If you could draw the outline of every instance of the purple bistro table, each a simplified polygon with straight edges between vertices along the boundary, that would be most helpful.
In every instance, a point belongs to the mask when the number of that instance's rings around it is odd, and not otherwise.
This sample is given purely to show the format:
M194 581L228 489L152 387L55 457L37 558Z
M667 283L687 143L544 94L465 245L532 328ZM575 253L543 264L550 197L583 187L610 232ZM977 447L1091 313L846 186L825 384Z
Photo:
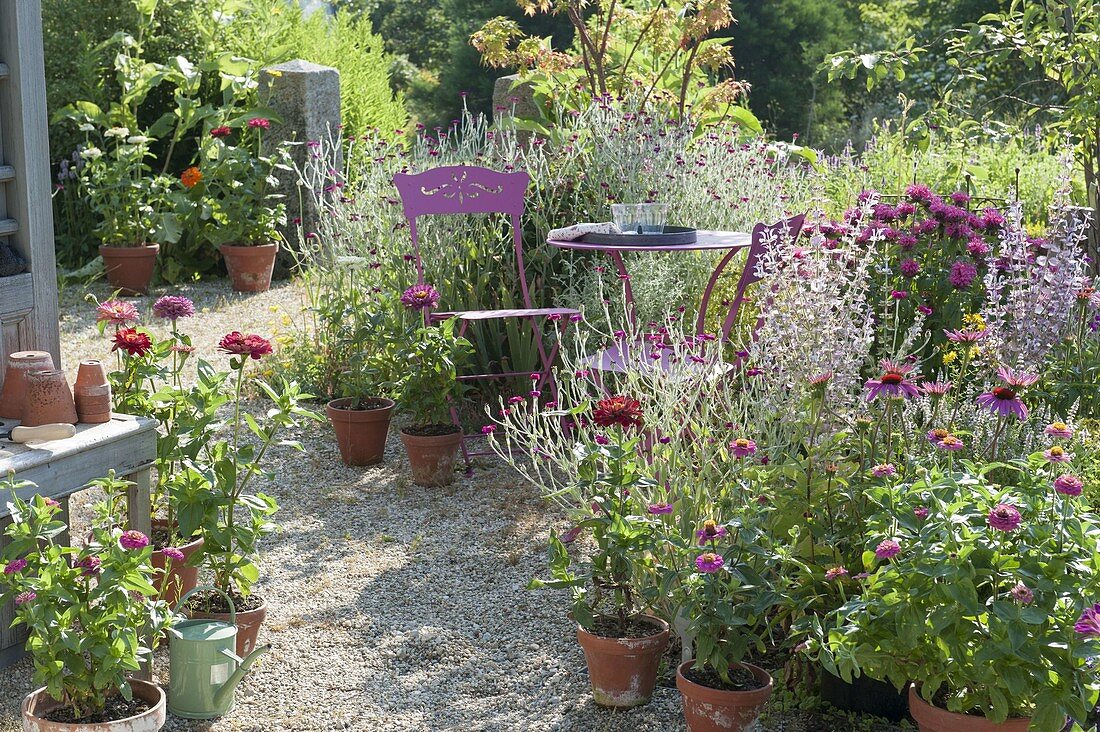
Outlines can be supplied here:
M643 243L647 236L643 234L637 235L640 244L602 244L548 239L547 244L560 249L587 251L599 251L607 253L614 264L623 283L625 300L631 322L636 321L631 281L622 253L721 251L727 252L719 261L708 281L701 300L696 325L697 332L702 333L710 298L717 283L732 259L741 250L751 246L752 234L743 232L698 230L696 243L681 245L648 245Z

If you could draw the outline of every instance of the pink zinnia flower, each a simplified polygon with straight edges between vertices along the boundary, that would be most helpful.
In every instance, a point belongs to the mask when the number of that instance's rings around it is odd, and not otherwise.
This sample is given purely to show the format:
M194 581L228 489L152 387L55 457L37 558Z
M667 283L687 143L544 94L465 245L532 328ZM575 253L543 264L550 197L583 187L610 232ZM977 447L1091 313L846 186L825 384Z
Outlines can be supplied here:
M665 514L671 514L673 510L673 506L668 503L661 502L657 503L651 504L648 507L648 513L656 515Z
M38 597L34 591L26 591L16 596L14 601L16 606L24 605L35 600Z
M695 561L696 566L698 570L703 573L713 573L719 571L725 563L722 556L712 552L708 552L698 556Z
M9 575L20 572L27 567L28 564L25 558L19 558L7 564L4 568L4 574Z
M918 519L923 520L927 518L931 512L927 507L921 506L914 509L914 514Z
M149 545L149 540L147 536L141 532L136 530L129 530L121 534L119 540L120 546L127 550L139 550Z
M1043 452L1043 455L1046 460L1051 463L1067 463L1072 461L1073 455L1067 452L1059 446L1053 446Z
M182 562L185 560L185 556L181 550L175 547L167 547L161 550L162 554L170 559L174 562Z
M1045 434L1052 437L1065 439L1069 439L1073 437L1073 430L1064 423L1062 422L1055 422L1045 427Z
M934 444L939 442L951 434L949 431L943 428L936 428L928 431L926 434L927 439Z
M253 118L248 121L248 125L250 128L269 129L271 125L270 119L262 118Z
M210 136L216 138L223 138L229 136L232 132L231 128L223 125L210 129Z
M729 448L734 457L738 459L742 459L754 455L757 450L756 444L753 440L745 438L737 438L729 443Z
M76 567L82 569L82 575L87 576L94 576L100 572L102 562L98 556L92 555L88 555L83 557L76 563Z
M919 396L920 392L915 382L920 376L910 379L909 374L913 371L913 366L909 364L899 364L884 359L880 365L884 373L877 379L871 379L865 382L864 387L867 391L867 401L871 401L880 396L884 396L888 398L913 398Z
M705 543L726 536L727 532L726 528L717 524L717 522L711 519L707 519L696 533L700 543Z
M1065 474L1058 477L1054 482L1054 487L1057 493L1068 496L1075 497L1081 495L1083 488L1083 481L1077 476L1070 474Z
M825 580L830 581L847 576L849 572L844 566L836 566L829 569L825 572Z
M440 303L440 295L431 285L425 284L421 285L417 284L407 289L402 293L400 299L403 305L407 308L415 310L421 310L427 308L434 308Z
M876 477L893 477L896 473L896 469L894 465L889 463L876 465L872 469L872 475Z
M956 436L949 434L934 444L939 448L948 451L957 451L965 448L965 443Z
M107 322L120 328L139 320L139 312L133 304L122 300L108 300L98 305L96 318L97 322Z
M218 347L222 352L232 355L249 356L256 361L273 352L270 342L258 335L252 334L245 336L236 330L224 336L219 343Z
M998 504L989 513L987 520L989 526L994 529L1005 532L1011 532L1017 529L1022 521L1022 517L1018 510L1014 506L1007 504Z
M1034 592L1021 581L1016 584L1008 593L1014 600L1020 604L1025 605L1031 604L1034 599Z
M898 555L901 550L900 544L894 540L884 540L877 545L875 550L875 554L878 559L889 559Z
M194 316L195 312L194 303L188 298L181 296L171 296L167 295L160 298L154 303L153 308L154 314L161 318L173 321Z

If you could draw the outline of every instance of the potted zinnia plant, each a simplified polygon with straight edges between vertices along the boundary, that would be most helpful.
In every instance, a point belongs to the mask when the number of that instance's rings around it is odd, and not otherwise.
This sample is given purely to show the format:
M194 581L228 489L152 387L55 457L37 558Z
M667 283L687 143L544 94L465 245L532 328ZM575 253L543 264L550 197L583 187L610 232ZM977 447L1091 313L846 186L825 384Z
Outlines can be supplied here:
M1082 483L1059 454L1046 450L1024 462L979 464L963 460L953 472L930 470L880 503L874 522L878 533L869 537L865 561L872 571L859 595L840 608L820 639L824 665L847 679L860 672L902 686L910 681L910 710L922 732L993 731L1061 732L1069 717L1083 723L1100 696L1100 683L1089 660L1100 654L1100 575L1095 552L1100 523L1080 503Z
M129 732L154 732L165 723L165 694L155 683L132 678L153 655L146 641L155 638L169 623L168 609L153 587L149 540L142 532L117 527L115 501L125 495L126 483L110 477L92 483L108 493L108 501L98 506L90 540L84 547L67 547L58 541L65 531L60 503L37 495L25 500L19 496L35 489L35 485L9 478L12 523L4 530L9 542L0 555L0 602L15 601L15 624L26 626L30 634L27 644L34 666L34 681L42 686L25 697L22 706L23 729L41 732L73 732L120 729Z
M238 128L223 125L212 128L201 146L199 163L182 172L181 181L194 205L201 236L218 248L224 258L234 290L241 292L261 292L269 289L280 236L279 227L286 224L286 209L277 192L278 180L274 173L278 169L287 169L285 151L281 148L272 156L261 155L262 134L271 127L269 118L257 116L240 122Z
M647 514L634 495L653 486L654 481L645 475L645 465L639 454L640 434L627 435L642 425L639 403L626 396L613 396L597 402L591 420L614 435L582 442L577 449L585 451L578 463L577 490L589 499L592 516L580 521L570 533L573 540L589 529L597 547L580 572L571 570L572 558L561 538L551 535L550 562L552 580L532 580L530 587L570 588L573 595L571 616L577 625L577 638L585 653L594 700L603 707L627 708L649 703L656 682L659 664L668 643L670 631L667 621L644 613L652 601L657 587L645 579L652 575L658 516Z

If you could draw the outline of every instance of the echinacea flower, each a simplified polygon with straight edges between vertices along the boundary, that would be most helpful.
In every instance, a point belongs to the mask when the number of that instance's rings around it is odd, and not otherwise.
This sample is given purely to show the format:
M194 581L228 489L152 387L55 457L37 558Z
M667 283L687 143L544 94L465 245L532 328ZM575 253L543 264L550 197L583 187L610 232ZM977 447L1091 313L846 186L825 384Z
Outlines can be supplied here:
M1015 507L1009 504L999 504L992 509L988 515L987 520L989 526L994 529L1005 532L1011 532L1017 529L1022 521L1021 513Z
M956 343L974 343L984 338L986 334L986 331L971 330L967 329L959 330L945 330L942 331L949 341Z
M729 443L729 448L733 456L738 459L750 457L756 453L757 449L756 443L753 440L745 438L737 438Z
M156 316L174 322L179 319L192 317L195 313L194 303L189 298L182 296L165 295L158 299L153 306L153 311Z
M1050 463L1067 463L1072 461L1073 455L1067 452L1061 446L1052 446L1043 452L1044 459Z
M136 307L131 303L117 299L103 302L97 308L96 318L97 322L107 322L118 327L124 327L139 320L139 313Z
M879 559L889 559L895 557L900 553L901 549L899 542L887 539L878 544L875 550L875 556Z
M871 401L881 396L889 398L913 398L919 396L920 392L915 382L919 377L911 378L909 376L913 369L912 365L883 360L880 364L883 372L879 379L870 379L865 382L864 387L867 391L867 401Z
M164 556L170 559L174 562L181 562L185 561L185 556L181 550L175 547L166 547L160 551Z
M647 509L649 514L658 515L667 514L671 514L673 510L673 506L671 504L663 502L657 502L659 503L650 504Z
M37 594L33 591L26 591L17 595L14 600L15 606L21 606L31 602L37 598Z
M985 407L992 413L1000 417L1005 417L1014 415L1021 421L1026 421L1028 414L1028 410L1018 395L1018 390L1034 384L1038 379L1038 375L1023 373L1018 373L1007 367L1001 367L997 373L1006 385L996 387L978 396L976 401L979 406Z
M891 477L895 475L897 471L894 465L889 463L875 465L872 469L872 475L875 477Z
M406 308L414 310L422 310L426 308L434 308L440 303L440 295L433 286L426 284L419 284L408 288L401 295L400 300Z
M23 558L20 558L8 563L4 568L4 574L9 575L20 572L27 567L27 560Z
M248 356L254 360L258 360L273 352L271 344L268 340L256 334L244 335L237 331L233 331L222 338L219 342L218 349L227 354L239 356Z
M935 382L925 382L921 384L920 389L926 395L934 397L941 397L947 394L952 387L952 381L942 382L937 381Z
M1032 590L1021 581L1016 584L1009 592L1009 595L1017 602L1022 605L1027 605L1032 603L1034 599L1034 594Z
M808 379L808 384L811 389L822 391L826 388L828 384L832 379L834 375L832 371L827 371L813 376Z
M695 563L698 570L703 573L714 573L720 570L724 564L724 560L721 555L712 552L708 552L700 555L696 558Z
M131 356L142 357L152 348L152 341L149 335L139 331L134 328L124 328L118 330L113 337L114 344L111 350L116 351L122 350Z
M843 566L836 566L829 569L825 572L825 578L827 581L831 581L842 578L849 575L849 571Z
M1055 479L1054 484L1055 491L1059 494L1074 497L1081 495L1083 488L1083 481L1077 476L1070 474L1064 474Z
M640 401L624 395L616 395L599 400L596 404L593 414L593 421L600 427L608 427L617 425L625 429L632 427L641 427L643 423L643 415Z
M1045 434L1052 437L1065 439L1069 439L1073 437L1073 430L1067 426L1064 422L1053 422L1045 428Z
M180 176L180 181L185 188L190 189L197 185L202 180L203 175L200 169L194 165L184 170Z
M119 539L119 543L122 548L129 550L139 550L149 545L149 538L143 533L136 530L129 530L122 533Z
M1075 632L1086 637L1100 637L1100 603L1097 603L1082 612L1074 626Z
M82 569L82 575L90 577L95 575L100 572L102 562L98 556L92 555L86 555L76 562L76 567Z
M937 448L950 452L961 450L965 448L965 443L960 439L954 435L949 434L935 443Z

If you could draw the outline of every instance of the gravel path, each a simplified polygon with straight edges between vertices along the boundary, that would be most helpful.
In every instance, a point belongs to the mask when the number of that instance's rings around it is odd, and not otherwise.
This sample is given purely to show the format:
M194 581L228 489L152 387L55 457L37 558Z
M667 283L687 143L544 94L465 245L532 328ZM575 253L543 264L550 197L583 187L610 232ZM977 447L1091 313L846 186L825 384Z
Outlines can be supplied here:
M650 706L616 715L594 706L586 688L583 657L565 615L567 601L563 593L523 589L531 575L542 572L549 529L562 523L532 489L489 460L447 489L422 489L411 484L399 440L391 439L383 466L351 469L342 464L326 423L299 430L305 453L283 450L272 457L278 479L263 489L279 500L281 531L268 542L256 591L268 599L270 611L261 637L276 649L258 664L237 692L237 706L222 720L199 723L170 718L166 730L266 731L345 730L380 731L433 730L677 732L684 729L678 691L660 688ZM218 281L175 290L192 297L203 312L190 331L200 352L213 359L216 340L231 329L270 335L300 313L300 292L285 282L262 295L240 296ZM93 306L82 302L83 289L74 287L62 294L63 361L71 372L80 358L107 357L108 345L94 327ZM864 721L773 711L763 729L788 732L887 732L895 728ZM26 661L0 672L0 732L19 730L18 702L30 687L30 664ZM166 676L166 654L161 650L157 663L160 679ZM104 299L107 287L93 286L90 290ZM154 297L135 301L147 311ZM799 702L788 696L785 704L793 709Z

